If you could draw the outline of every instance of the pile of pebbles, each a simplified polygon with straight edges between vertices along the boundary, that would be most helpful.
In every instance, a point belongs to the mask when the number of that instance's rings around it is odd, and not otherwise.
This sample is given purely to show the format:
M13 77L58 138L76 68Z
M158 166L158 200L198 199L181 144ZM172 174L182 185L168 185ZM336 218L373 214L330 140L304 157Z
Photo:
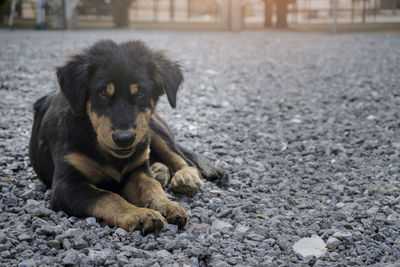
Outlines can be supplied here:
M108 31L1 31L0 38L0 266L66 266L70 265L139 266L296 266L300 264L320 266L379 265L400 264L400 35L382 34L346 34L334 36L325 34L261 31L236 33L222 32ZM167 118L180 143L202 154L229 173L231 182L226 189L207 181L200 192L192 198L176 195L168 191L170 198L180 203L188 212L190 220L186 228L179 231L175 225L169 225L158 235L143 236L138 232L128 233L122 229L105 226L94 218L76 218L50 209L49 202L51 191L38 180L29 162L27 149L32 121L32 104L39 97L58 88L54 70L65 61L67 55L104 37L118 41L141 39L154 48L167 50L169 55L180 62L184 70L185 80L178 97L178 109L172 110L164 98L157 108L162 117ZM328 251L321 258L303 257L293 251L293 244L302 238L317 235L327 243Z

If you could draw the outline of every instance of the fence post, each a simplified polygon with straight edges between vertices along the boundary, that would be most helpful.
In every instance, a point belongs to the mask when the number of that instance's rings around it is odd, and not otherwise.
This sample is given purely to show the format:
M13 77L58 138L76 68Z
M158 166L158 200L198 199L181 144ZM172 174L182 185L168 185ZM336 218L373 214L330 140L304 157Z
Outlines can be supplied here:
M43 0L37 0L37 10L36 19L36 23L35 27L38 29L42 29L46 28L45 10L45 1Z
M217 0L221 13L221 17L222 29L226 30L230 30L231 28L231 1L233 0Z
M191 18L192 8L192 0L187 0L187 15L190 21Z
M48 5L50 6L53 11L54 14L53 17L52 25L53 29L64 29L66 28L65 17L65 0L54 0L52 1L48 1Z
M65 15L66 25L66 29L75 29L76 27L76 13L75 8L78 3L79 0L65 0Z
M362 23L365 23L366 21L366 0L363 0L363 4L362 17Z
M175 21L175 9L174 0L170 0L170 19L171 21Z
M231 19L232 30L236 31L240 31L242 28L242 11L241 0L232 0L232 6L231 4L232 9L231 14L232 14Z
M332 12L333 16L333 26L332 30L333 34L336 34L337 32L337 8L338 10L337 4L337 0L333 0L333 8Z

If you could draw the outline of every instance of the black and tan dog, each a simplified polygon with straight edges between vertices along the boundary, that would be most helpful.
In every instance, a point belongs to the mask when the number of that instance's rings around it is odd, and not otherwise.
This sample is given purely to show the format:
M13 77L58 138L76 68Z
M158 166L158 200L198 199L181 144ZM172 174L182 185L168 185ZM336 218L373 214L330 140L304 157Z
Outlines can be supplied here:
M170 181L172 189L176 192L191 195L197 192L203 183L200 177L221 182L226 181L224 173L212 167L202 158L176 144L173 134L167 125L155 112L156 105L160 96L165 93L171 106L175 108L177 91L183 79L179 65L165 57L163 53L149 49L143 42L133 41L117 44L109 40L98 42L91 47L74 56L62 67L58 68L57 74L61 92L41 98L34 105L35 114L29 149L30 160L36 173L45 184L52 187L51 207L55 210L62 210L68 214L80 217L93 216L112 226L117 226L130 231L140 228L143 234L160 231L167 221L183 228L187 222L187 214L181 206L167 198L162 188Z

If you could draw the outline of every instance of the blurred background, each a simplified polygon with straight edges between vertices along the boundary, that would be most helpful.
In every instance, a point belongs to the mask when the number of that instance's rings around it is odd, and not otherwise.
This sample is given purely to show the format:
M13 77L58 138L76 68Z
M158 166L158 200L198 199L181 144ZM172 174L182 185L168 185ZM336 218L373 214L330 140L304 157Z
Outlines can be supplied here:
M303 30L334 31L388 29L400 30L400 0L0 0L0 27L15 27L47 29L103 29L114 28L153 29L209 29L235 30L273 28L285 28Z

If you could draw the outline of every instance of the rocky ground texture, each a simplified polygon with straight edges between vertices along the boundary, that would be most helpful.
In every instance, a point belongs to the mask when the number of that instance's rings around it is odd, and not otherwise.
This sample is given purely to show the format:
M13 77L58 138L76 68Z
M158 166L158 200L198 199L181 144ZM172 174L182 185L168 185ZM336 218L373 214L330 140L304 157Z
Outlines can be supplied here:
M286 32L200 32L116 31L37 32L1 30L0 38L0 266L59 266L63 265L150 266L299 266L299 264L321 266L374 265L378 266L397 265L400 261L400 35L382 34L348 34L338 35ZM65 61L66 55L103 38L116 40L143 39L150 47L168 50L171 57L180 61L184 68L185 82L179 94L177 110L171 110L164 98L157 110L167 118L182 144L202 154L227 171L231 179L228 188L221 188L208 181L194 198L183 197L169 192L169 196L187 209L190 219L186 229L180 230L169 224L160 234L143 237L138 231L131 233L105 226L94 218L75 218L49 209L51 191L41 184L30 166L27 149L32 121L32 103L41 96L58 88L54 70ZM293 243L314 233L327 242L330 238L328 251L322 258L304 257L294 252Z

